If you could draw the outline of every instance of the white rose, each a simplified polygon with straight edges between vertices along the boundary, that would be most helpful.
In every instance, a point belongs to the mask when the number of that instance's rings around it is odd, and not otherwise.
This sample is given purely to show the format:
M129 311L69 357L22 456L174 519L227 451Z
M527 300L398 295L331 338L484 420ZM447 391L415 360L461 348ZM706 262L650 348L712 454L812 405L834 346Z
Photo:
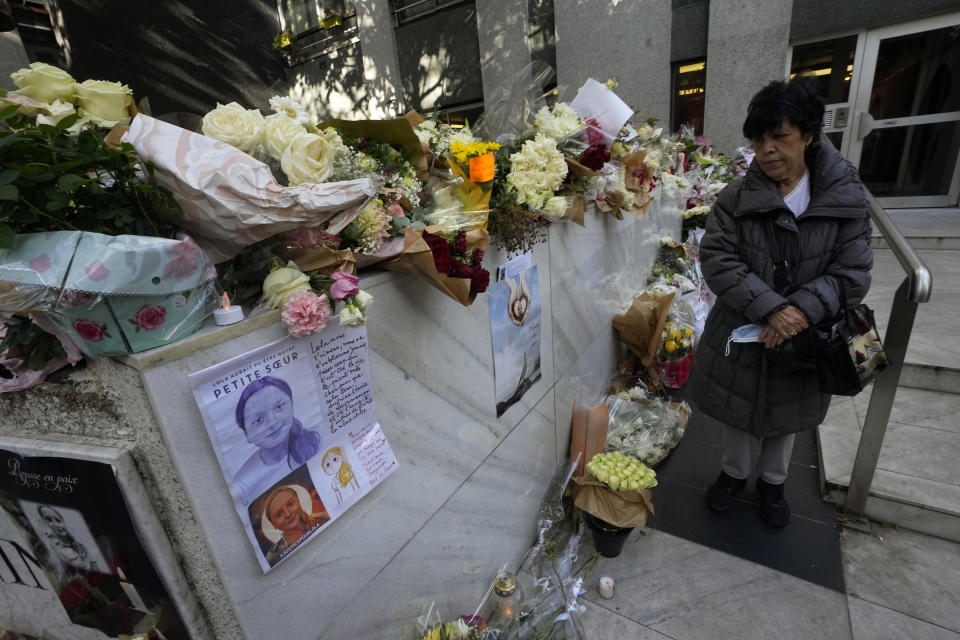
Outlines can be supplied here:
M357 294L354 296L353 301L360 311L365 313L374 299L372 295L363 290L359 290Z
M325 138L319 135L308 133L301 133L291 141L283 153L280 160L282 168L288 179L291 186L306 183L317 183L322 182L330 175L335 157L335 150Z
M365 325L365 318L362 312L356 307L354 305L348 304L339 312L339 321L341 326L350 327L359 327Z
M128 86L115 82L96 80L87 80L82 83L74 85L78 107L78 112L81 117L86 117L100 126L107 127L129 124L131 119L129 112L129 108L133 101L132 92Z
M267 309L280 309L286 301L293 293L311 290L309 278L299 270L294 262L290 261L286 267L274 268L265 279L262 286Z
M264 118L258 109L248 110L234 102L226 105L218 104L216 108L207 113L202 119L202 133L207 136L231 145L249 154L253 154L261 142L264 128Z
M543 208L547 215L557 220L561 219L565 214L567 207L567 199L562 196L555 196L548 199Z
M10 77L19 89L17 93L24 95L44 103L50 103L58 100L66 102L73 102L75 80L69 73L58 68L42 62L31 63L29 68L23 68L13 73Z
M299 122L283 113L277 113L264 118L264 131L263 142L269 154L278 161L287 147L296 136L307 131Z
M57 123L64 118L77 112L72 104L63 102L57 100L52 103L44 106L44 109L54 121L56 123Z

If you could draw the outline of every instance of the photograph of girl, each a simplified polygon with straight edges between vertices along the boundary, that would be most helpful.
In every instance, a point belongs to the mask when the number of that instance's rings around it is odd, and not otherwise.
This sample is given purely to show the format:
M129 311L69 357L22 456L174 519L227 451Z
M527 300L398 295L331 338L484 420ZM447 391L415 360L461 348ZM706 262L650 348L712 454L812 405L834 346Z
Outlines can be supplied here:
M235 407L235 424L242 432L246 441L255 448L249 455L234 476L234 483L240 491L243 504L250 504L252 500L294 470L301 466L318 453L321 445L321 437L318 432L305 429L294 413L292 389L284 380L274 377L264 377L253 382L245 387Z
M249 515L261 549L268 564L274 566L289 554L299 543L308 539L331 519L316 490L305 466L289 476L264 495L258 498L249 508Z

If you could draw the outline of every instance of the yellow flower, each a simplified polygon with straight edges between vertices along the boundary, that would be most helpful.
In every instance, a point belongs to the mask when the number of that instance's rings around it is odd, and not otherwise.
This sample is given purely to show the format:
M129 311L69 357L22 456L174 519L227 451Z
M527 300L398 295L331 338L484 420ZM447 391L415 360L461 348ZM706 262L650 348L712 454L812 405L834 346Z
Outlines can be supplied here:
M453 141L450 146L450 151L454 156L458 163L463 164L467 162L468 158L480 156L492 151L500 148L499 144L495 142L490 142L476 141L468 143L464 143L459 141Z
M672 353L678 349L679 345L673 340L669 340L665 345L665 349L668 353Z
M671 330L673 331L670 331L670 339L675 341L680 340L682 336L680 331L675 330Z
M687 327L684 330L684 335L688 337L693 335L693 331L691 328Z

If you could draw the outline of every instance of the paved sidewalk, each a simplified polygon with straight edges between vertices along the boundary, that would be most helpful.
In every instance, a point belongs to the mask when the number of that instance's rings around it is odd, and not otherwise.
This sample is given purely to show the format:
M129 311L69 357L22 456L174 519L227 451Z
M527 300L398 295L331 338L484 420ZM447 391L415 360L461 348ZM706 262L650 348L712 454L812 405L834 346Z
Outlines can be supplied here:
M875 526L872 533L843 528L839 530L846 593L823 587L767 567L655 530L637 530L630 537L620 558L601 560L592 577L582 619L589 639L609 638L695 640L734 638L749 640L960 640L960 544L900 529ZM598 595L595 582L602 575L610 575L616 580L615 597L607 601Z

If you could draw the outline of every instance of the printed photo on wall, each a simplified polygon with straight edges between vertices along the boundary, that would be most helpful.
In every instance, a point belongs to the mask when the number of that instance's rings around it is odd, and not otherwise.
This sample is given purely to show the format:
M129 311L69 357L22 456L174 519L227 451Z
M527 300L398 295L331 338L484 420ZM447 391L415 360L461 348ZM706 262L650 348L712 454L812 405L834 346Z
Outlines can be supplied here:
M157 569L143 547L120 488L114 467L109 463L58 456L31 456L0 446L0 567L0 626L45 637L100 638L140 634L144 637L191 637Z
M392 472L398 464L376 419L366 329L330 326L323 332L299 339L287 337L189 376L190 382L227 486L262 569L268 571L296 551Z
M541 318L540 292L536 264L513 275L505 274L503 279L489 288L489 305L493 351L496 406L497 418L521 398L540 378L541 354L540 348Z
M261 551L270 567L275 565L332 520L315 488L309 471L305 464L273 486L269 491L255 500L249 507L249 515L252 527L257 536Z

